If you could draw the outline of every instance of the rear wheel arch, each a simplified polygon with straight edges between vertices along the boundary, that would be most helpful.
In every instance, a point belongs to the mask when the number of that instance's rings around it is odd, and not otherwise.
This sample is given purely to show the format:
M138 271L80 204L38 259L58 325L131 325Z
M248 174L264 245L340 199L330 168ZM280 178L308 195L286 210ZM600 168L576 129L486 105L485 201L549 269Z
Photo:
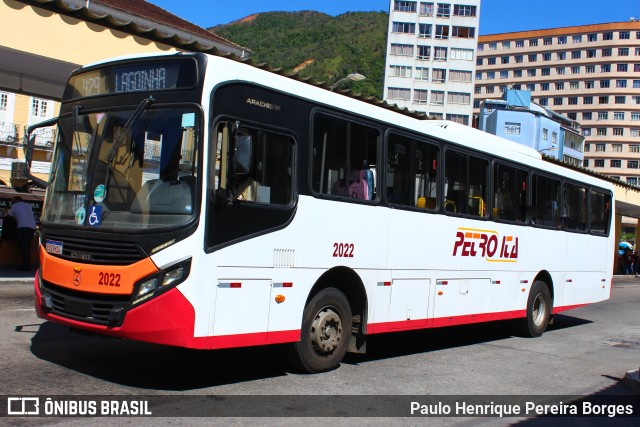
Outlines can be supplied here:
M554 289L553 280L550 273L545 270L541 270L538 274L534 280L534 282L539 281L544 282L547 286L550 292L552 308L553 308L554 302Z
M553 309L553 300L551 292L552 287L545 281L536 279L531 286L527 300L525 317L516 321L517 333L522 336L527 337L539 337L544 333L550 321Z

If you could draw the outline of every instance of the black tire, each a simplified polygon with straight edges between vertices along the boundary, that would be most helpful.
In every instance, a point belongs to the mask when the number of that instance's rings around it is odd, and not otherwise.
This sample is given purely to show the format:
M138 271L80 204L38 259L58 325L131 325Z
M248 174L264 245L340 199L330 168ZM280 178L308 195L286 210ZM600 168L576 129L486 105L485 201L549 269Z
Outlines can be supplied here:
M311 299L305 308L303 315L301 334L301 340L293 345L291 349L291 362L298 371L309 373L323 372L337 368L344 357L347 351L351 337L352 321L352 315L349 302L342 292L334 288L327 288L322 290Z
M518 331L520 335L527 337L538 337L542 335L548 326L552 310L552 306L550 292L548 285L544 282L540 281L535 281L531 288L527 303L527 313L525 319L520 319L518 326Z

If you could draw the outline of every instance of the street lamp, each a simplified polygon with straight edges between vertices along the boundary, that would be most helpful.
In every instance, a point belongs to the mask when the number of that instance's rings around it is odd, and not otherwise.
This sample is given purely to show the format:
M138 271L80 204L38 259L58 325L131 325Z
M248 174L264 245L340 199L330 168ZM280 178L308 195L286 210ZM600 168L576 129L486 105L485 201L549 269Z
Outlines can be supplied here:
M366 77L365 76L358 73L352 73L339 80L331 86L330 91L333 91L337 86L345 81L349 80L354 81L360 81L366 79Z

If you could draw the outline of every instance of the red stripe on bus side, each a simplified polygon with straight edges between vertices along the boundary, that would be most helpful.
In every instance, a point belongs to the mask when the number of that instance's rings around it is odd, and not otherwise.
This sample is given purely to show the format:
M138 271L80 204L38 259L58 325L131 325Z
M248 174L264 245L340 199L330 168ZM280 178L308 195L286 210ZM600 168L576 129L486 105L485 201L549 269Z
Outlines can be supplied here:
M554 307L553 312L553 314L559 313L565 311L582 307L589 305L589 304L584 303L586 304L569 305L569 306Z
M224 335L204 337L198 337L194 338L195 348L219 349L265 345L270 344L275 344L295 342L300 341L300 330L291 330L287 331L264 332L239 334Z
M412 330L426 328L431 328L462 325L465 324L479 323L500 320L504 320L522 317L526 315L526 310L516 310L512 311L493 313L486 313L470 315L454 316L430 319L409 320L405 321L375 323L367 325L367 334L383 333L406 330Z
M422 319L401 321L389 322L371 323L367 325L367 334L373 334L427 328L433 328L486 322L522 318L526 316L526 310L515 310L506 312L488 313L445 317L430 319ZM553 314L585 306L589 304L578 304L576 305L554 307Z

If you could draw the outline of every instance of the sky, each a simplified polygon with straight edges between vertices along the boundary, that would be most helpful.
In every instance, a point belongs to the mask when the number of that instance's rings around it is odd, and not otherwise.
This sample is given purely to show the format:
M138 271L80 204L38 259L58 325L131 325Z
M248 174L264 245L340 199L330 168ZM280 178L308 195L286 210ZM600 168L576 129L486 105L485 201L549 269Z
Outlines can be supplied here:
M640 0L537 0L533 1L517 0L483 0L481 4L479 35L580 25L627 21L631 17L640 18ZM220 24L226 24L258 12L314 10L335 16L350 11L389 11L390 0L237 0L229 2L218 0L146 0L178 16L204 28L208 28ZM446 0L451 3L459 2L464 5L464 0Z

